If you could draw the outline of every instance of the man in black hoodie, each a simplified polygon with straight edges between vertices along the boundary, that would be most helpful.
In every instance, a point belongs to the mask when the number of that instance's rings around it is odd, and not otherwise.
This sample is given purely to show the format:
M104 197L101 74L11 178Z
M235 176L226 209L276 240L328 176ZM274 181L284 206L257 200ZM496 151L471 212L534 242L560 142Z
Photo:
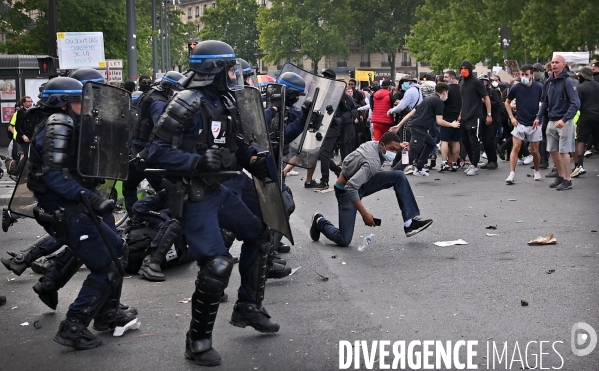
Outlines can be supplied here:
M492 113L490 100L487 91L481 81L473 76L473 67L471 61L465 60L461 63L460 70L460 74L462 77L460 84L460 90L462 101L462 107L459 119L461 125L463 142L469 157L471 165L465 171L466 175L473 176L478 174L478 163L480 159L480 147L478 135L479 125L483 124L490 125L493 121L491 117ZM484 102L487 114L486 122L482 122L482 102Z

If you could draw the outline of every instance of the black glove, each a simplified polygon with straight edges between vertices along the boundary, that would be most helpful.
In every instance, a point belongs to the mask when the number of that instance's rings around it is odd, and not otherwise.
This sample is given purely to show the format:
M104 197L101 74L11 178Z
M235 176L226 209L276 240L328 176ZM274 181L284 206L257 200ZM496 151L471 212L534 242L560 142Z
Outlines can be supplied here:
M313 110L308 128L313 130L318 131L322 125L322 118L324 117L317 112Z
M332 121L332 123L339 125L341 125L342 121L342 119L338 117L339 118L334 118Z
M208 149L204 155L203 155L195 168L199 171L215 171L221 169L222 159L222 155L218 149Z
M268 176L268 169L267 164L266 157L258 157L250 162L251 168L251 173L258 178L258 179L263 180Z
M85 196L89 199L89 200L92 207L97 213L99 216L103 216L112 213L115 207L115 202L111 199L106 199L95 194L92 193Z
M312 108L312 101L308 100L305 100L302 105L301 108L302 113L304 117L307 117L308 113L309 113L311 108Z

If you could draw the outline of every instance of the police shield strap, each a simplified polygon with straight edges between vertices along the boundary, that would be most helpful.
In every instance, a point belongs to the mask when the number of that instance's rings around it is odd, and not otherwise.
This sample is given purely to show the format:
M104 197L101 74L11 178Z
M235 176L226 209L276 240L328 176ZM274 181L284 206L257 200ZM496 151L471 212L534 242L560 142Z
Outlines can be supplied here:
M290 152L284 157L283 162L306 168L314 168L318 160L320 148L332 119L340 101L342 95L346 88L345 82L332 80L312 74L290 63L286 63L281 70L281 74L288 72L294 72L301 76L305 82L305 96L301 96L295 106L299 109L306 100L313 102L312 111L317 113L322 121L318 129L308 128L308 122L303 134L296 138L290 145ZM313 119L314 115L309 115L308 120ZM317 95L316 99L313 98Z
M263 180L253 177L264 221L270 228L279 232L285 236L293 243L293 239L281 194L281 187L274 162L274 157L271 151L272 147L269 141L269 132L265 120L260 91L257 88L246 86L241 90L236 92L237 107L238 109L243 132L244 139L248 145L258 147L261 151L258 156L265 156L270 163L268 167L272 170L269 177Z
M79 156L77 162L77 170L83 176L87 177L126 180L128 172L129 138L131 106L131 97L128 91L108 85L91 82L87 82L83 87L83 98L81 110L81 118L79 142Z

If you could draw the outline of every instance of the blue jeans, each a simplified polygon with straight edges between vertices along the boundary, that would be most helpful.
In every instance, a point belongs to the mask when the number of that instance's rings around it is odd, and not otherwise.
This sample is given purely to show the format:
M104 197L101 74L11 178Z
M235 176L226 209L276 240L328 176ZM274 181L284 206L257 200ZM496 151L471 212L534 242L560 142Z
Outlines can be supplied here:
M399 207L402 213L403 220L406 221L420 215L420 213L417 203L405 174L401 171L381 171L376 174L367 181L359 190L360 199L375 193L381 190L393 187ZM357 209L347 196L346 191L335 186L335 194L337 198L339 218L339 229L334 226L331 222L323 217L317 223L318 228L326 237L340 246L347 247L351 242L354 230Z

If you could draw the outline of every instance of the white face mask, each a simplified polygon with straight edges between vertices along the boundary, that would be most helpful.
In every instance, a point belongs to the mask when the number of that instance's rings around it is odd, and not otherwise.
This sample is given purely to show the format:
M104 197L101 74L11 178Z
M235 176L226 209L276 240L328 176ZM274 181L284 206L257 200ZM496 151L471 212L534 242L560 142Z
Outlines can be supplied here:
M497 81L493 81L491 85L492 85L492 87L496 88L498 87L498 83Z
M383 154L386 161L388 161L392 162L395 158L396 154L395 152L387 151Z
M441 98L442 101L446 101L448 97L448 94L447 94L442 97Z

